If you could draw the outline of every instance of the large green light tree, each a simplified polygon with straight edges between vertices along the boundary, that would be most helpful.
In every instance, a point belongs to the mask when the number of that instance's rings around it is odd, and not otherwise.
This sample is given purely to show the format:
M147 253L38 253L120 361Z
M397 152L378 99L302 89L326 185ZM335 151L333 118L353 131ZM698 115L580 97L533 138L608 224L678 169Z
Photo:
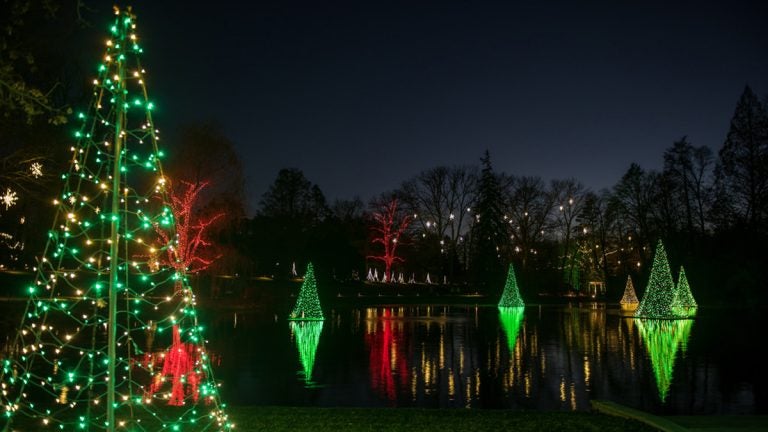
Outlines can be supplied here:
M178 249L175 220L166 189L167 180L163 174L158 132L153 119L154 102L149 99L146 86L148 74L140 59L143 49L136 31L136 19L130 10L115 10L116 16L94 83L93 98L87 110L77 115L80 124L71 147L69 170L62 175L63 189L52 201L56 214L46 246L38 262L35 279L25 289L28 298L20 325L7 357L2 359L0 405L2 431L47 428L58 430L120 430L143 431L172 430L229 430L232 426L219 400L219 385L215 382L205 344L204 327L198 322L195 297L182 267L160 264L158 257ZM152 346L173 346L173 350L152 351ZM167 241L158 240L158 229L168 233Z
M638 308L635 313L635 317L654 318L676 318L677 316L672 309L672 303L675 297L675 285L673 281L665 249L661 240L658 239L650 276L645 292Z

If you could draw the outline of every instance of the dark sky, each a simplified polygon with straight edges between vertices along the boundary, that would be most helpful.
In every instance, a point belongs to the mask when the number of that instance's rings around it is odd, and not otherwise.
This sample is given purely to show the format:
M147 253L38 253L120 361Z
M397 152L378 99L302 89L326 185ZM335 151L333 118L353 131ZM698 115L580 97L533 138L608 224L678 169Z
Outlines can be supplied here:
M355 2L219 1L193 6L177 2L140 1L133 2L146 52L149 90L158 103L157 124L171 137L181 123L215 118L235 144L245 166L252 211L281 167L298 167L332 199L358 195L365 199L390 189L424 169L440 165L476 164L485 149L490 150L495 169L518 175L538 175L545 179L575 177L594 189L613 186L632 161L652 170L660 168L664 149L685 134L693 144L721 148L737 100L747 83L762 97L768 93L768 2L574 1L428 2L415 0L404 2L360 0Z

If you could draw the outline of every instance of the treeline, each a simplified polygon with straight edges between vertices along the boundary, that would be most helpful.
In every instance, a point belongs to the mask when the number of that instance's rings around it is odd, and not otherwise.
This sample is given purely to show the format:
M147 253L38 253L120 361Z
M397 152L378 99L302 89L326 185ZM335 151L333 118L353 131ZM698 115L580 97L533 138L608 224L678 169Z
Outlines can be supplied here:
M380 245L372 243L372 214L396 198L401 215L412 218L396 252L405 261L394 264L393 274L423 282L429 272L432 281L469 285L478 290L498 290L507 264L516 264L525 294L583 292L591 281L606 282L609 296L618 296L629 274L641 290L647 278L656 239L664 239L674 269L684 264L696 293L704 303L765 303L768 255L765 246L768 211L768 117L765 106L748 86L738 101L724 145L716 152L705 146L698 146L682 136L664 152L662 171L647 170L633 163L610 190L592 191L576 179L550 180L495 171L487 151L477 166L432 167L407 180L396 190L387 192L365 204L360 199L327 201L320 188L296 169L282 169L259 204L258 216L242 221L234 230L239 257L249 257L250 264L237 273L288 278L295 266L300 274L311 259L324 277L344 281L365 279L369 269L375 268L382 275L383 265L370 257L382 254Z

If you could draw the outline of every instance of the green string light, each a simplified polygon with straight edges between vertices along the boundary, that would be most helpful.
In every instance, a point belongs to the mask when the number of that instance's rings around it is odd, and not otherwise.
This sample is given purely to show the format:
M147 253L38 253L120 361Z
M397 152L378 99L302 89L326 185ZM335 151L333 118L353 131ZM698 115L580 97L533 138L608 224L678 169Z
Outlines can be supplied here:
M508 271L508 275L506 280L505 287L498 306L503 308L512 307L524 307L525 305L521 297L517 283L513 264L510 263Z
M679 318L672 310L672 303L674 299L676 291L663 243L660 239L657 244L651 271L647 287L639 306L635 313L635 317L654 318Z
M524 316L524 307L499 307L499 315L502 328L506 336L508 348L510 353L513 353Z
M317 283L315 277L312 263L310 262L307 267L307 269L296 304L288 319L293 320L323 320L324 316L320 304L318 293Z
M291 321L290 325L292 333L295 339L302 368L302 374L306 385L310 386L313 384L312 379L312 373L314 366L316 353L320 338L324 322L321 320L308 321Z
M692 293L683 267L681 265L675 296L672 305L672 309L675 314L682 317L691 317L695 315L697 310L697 304Z

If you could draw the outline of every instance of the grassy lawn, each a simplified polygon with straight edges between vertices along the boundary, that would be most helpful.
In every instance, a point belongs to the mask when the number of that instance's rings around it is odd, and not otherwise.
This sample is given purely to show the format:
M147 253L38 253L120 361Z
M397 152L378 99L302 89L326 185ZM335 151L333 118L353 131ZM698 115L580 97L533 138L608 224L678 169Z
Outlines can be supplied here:
M619 432L656 430L638 422L595 413L581 412L554 412L491 410L433 409L305 408L285 407L230 407L228 411L236 424L236 430L243 431L339 432L346 431L377 431L396 432L435 431L439 432L458 431L512 431L519 432L530 431Z
M657 430L636 421L591 412L554 412L490 410L383 408L334 408L258 407L240 406L227 408L227 412L236 425L234 431L246 432L250 431L331 432L360 431L391 432L406 431L410 432L431 431L440 432L463 431L480 431L549 432L562 431L585 432L649 432ZM174 431L170 424L159 423L145 413L140 413L140 424L127 425L117 430ZM30 431L59 430L56 426L44 428L40 421L18 416L10 431ZM178 429L179 432L214 431L203 427L201 422L200 427L185 425ZM0 431L5 426L4 421L0 421ZM74 430L67 426L66 430Z

